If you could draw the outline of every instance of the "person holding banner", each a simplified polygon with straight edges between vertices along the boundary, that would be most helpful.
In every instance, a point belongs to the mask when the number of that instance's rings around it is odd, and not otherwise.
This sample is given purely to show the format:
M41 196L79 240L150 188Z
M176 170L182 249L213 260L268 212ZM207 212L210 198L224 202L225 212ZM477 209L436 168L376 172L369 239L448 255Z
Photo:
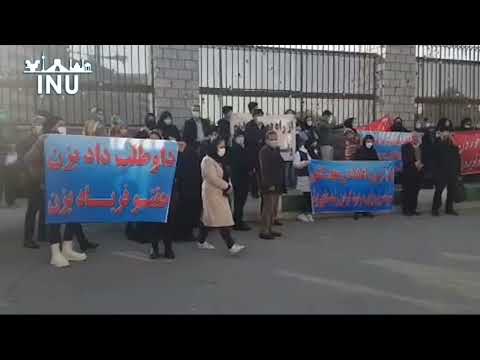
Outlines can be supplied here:
M163 137L167 140L178 141L180 141L180 132L179 130L175 124L173 124L173 119L172 114L168 111L164 111L160 114L159 121L157 127L162 133Z
M209 230L218 229L231 254L236 254L243 250L246 246L237 244L232 237L230 228L234 225L233 218L229 202L229 195L232 191L232 185L230 181L230 177L226 168L224 159L226 152L226 145L223 139L217 138L208 144L207 154L203 159L201 165L201 169L203 181L202 186L202 201L203 205L202 224L198 241L198 247L201 249L216 249L207 240Z
M446 210L446 214L456 216L460 215L453 209L454 197L454 193L461 174L461 161L458 147L453 142L451 131L452 129L451 122L444 118L439 121L437 129L439 132L439 140L434 147L433 169L435 184L435 190L432 207L432 216L440 216L439 210L441 206L441 197L444 190L447 189Z
M403 120L399 117L398 117L394 119L393 125L391 131L396 132L409 132L403 125Z
M25 161L35 182L39 184L38 190L41 194L41 203L39 207L45 211L46 206L45 201L45 176L44 147L45 141L48 134L60 134L59 126L63 123L59 117L49 116L44 125L44 134L40 136L32 147L25 156ZM61 228L61 224L48 224L46 228L47 237L50 244L51 254L51 259L50 264L56 267L66 267L70 265L70 261L83 261L87 258L86 254L77 252L73 250L73 241L62 241ZM66 227L70 228L71 224L67 224Z
M378 154L374 146L375 140L372 135L369 134L364 137L362 146L358 150L355 155L355 160L360 161L379 161ZM354 212L354 219L357 221L360 215L371 217L374 217L373 213L367 212Z
M305 141L303 139L299 139L298 148L294 156L293 165L296 171L297 180L297 184L296 188L303 193L304 199L304 211L297 216L297 220L304 222L315 222L312 215L310 181L308 170L308 167L312 159L305 145Z
M272 226L274 225L278 207L280 194L283 192L284 184L283 161L278 144L278 137L275 131L269 131L266 136L266 143L260 151L259 155L260 173L260 181L263 204L262 209L262 227L259 237L268 241L283 234L272 230Z

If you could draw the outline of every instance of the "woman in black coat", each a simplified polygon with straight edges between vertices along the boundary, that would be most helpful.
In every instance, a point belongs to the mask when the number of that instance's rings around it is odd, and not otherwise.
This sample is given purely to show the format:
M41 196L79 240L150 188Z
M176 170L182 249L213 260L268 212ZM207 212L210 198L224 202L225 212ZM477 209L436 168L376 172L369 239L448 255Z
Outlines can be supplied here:
M363 144L357 151L355 155L355 160L360 161L378 161L379 159L377 152L374 146L374 137L371 135L366 135L363 140ZM367 212L356 212L353 219L358 220L359 216L361 215L370 217L374 217L373 213Z

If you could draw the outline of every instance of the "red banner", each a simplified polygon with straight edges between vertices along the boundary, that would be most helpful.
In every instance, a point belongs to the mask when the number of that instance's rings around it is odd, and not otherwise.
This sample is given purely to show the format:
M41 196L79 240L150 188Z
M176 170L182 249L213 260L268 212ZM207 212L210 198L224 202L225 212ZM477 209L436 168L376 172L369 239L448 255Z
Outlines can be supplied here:
M382 118L362 127L358 127L357 129L363 131L382 131L384 132L391 131L393 124L393 119L387 116L386 116Z
M462 175L476 174L480 173L480 131L470 131L466 132L455 132L453 136L455 144L459 147L462 164Z

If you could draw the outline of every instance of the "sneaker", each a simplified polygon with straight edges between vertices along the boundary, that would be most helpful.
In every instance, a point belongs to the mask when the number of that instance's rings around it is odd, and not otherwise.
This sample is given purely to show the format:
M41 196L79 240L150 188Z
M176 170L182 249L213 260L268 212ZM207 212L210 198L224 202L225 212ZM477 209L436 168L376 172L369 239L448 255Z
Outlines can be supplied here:
M273 231L272 231L269 233L275 237L281 237L282 235L282 233Z
M245 249L246 246L242 245L234 244L229 250L230 254L234 255Z
M272 240L276 238L271 234L266 234L262 233L258 236L262 239L267 240Z
M198 244L198 248L200 249L204 249L211 250L215 249L215 247L207 241L206 241L202 243L196 243Z
M82 242L81 246L80 244L80 249L84 252L90 249L95 249L100 245L98 244L93 242L87 241L86 242Z
M310 222L315 222L314 218L313 218L312 214L308 214L307 217Z
M247 225L244 223L240 223L239 225L235 225L233 228L233 230L238 231L248 231L252 229Z
M310 221L306 215L305 214L301 214L297 216L297 220L303 222L310 222Z

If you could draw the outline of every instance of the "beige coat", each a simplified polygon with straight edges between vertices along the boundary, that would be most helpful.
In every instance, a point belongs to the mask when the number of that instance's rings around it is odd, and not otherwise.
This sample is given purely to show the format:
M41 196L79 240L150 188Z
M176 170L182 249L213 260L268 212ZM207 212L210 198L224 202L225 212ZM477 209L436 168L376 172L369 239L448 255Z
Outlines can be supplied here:
M229 227L234 225L233 218L228 198L223 195L223 191L230 185L230 189L233 187L223 179L223 169L215 160L208 156L205 156L201 163L201 171L203 180L202 187L202 196L203 210L202 221L205 226L210 227Z

